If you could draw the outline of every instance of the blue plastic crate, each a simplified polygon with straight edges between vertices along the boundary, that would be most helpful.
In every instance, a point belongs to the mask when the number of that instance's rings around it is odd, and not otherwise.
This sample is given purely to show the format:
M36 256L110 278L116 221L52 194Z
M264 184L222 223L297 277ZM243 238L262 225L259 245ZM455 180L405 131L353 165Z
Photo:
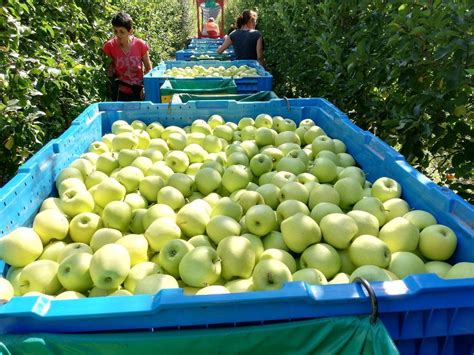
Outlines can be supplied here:
M412 207L429 211L442 223L452 228L458 236L458 246L451 262L466 261L474 262L474 208L449 190L440 188L407 164L403 157L376 137L354 125L343 113L324 99L291 99L266 102L239 103L234 101L197 101L179 105L154 104L147 102L120 103L101 103L92 105L79 116L62 136L48 144L22 167L20 173L0 190L0 230L3 235L17 226L29 226L43 199L55 193L54 181L60 170L86 150L90 143L110 131L112 122L121 119L131 122L137 118L147 123L158 121L166 125L186 126L196 119L220 113L226 120L237 122L241 117L265 113L291 118L297 122L310 117L331 136L343 140L348 150L367 174L367 180L372 181L383 175L397 179L403 187L403 197ZM371 310L371 302L359 284L310 286L300 282L291 282L281 290L222 295L196 296L184 296L180 289L163 291L154 296L99 298L59 301L51 301L44 297L15 298L0 308L0 333L55 332L78 332L220 326L234 326L322 317L369 314ZM439 354L468 354L474 349L474 279L444 280L432 274L405 277L399 281L371 283L378 301L379 316L402 353ZM0 260L0 270L5 268Z
M190 45L197 45L201 44L203 45L207 45L211 44L218 45L222 44L224 41L224 39L222 38L215 38L217 39L209 38L192 38L190 42Z
M202 50L196 49L186 49L180 50L176 52L176 60L179 61L190 61L192 56L207 55L211 57L219 56L223 54L223 55L228 55L230 58L230 60L235 60L235 52L232 50L227 50L222 53L222 54L218 54L216 50L210 50L206 48L206 49Z
M233 66L241 66L246 65L257 69L259 76L240 78L235 79L237 87L238 93L254 93L260 91L272 91L272 75L263 68L257 61L252 60L218 61L206 60L204 61L164 61L144 76L145 99L155 103L160 103L160 87L169 76L165 76L164 72L168 69L176 67L182 68L189 67L196 65L200 65L206 68L211 67L217 67L222 66L226 68ZM197 77L195 78L181 78L178 80L210 80L216 77Z

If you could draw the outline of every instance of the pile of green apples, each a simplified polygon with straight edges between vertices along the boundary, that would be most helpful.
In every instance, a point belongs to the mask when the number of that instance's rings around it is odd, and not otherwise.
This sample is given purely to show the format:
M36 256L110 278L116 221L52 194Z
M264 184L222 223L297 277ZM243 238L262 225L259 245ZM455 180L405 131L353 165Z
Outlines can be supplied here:
M310 119L303 119L299 125L289 119L262 113L254 118L244 116L238 123L226 122L218 115L196 120L188 127L164 126L157 122L147 125L138 120L128 123L122 120L113 122L110 133L91 144L88 151L62 170L55 182L58 195L44 200L30 227L20 227L0 239L0 258L10 265L5 279L0 279L0 298L43 294L60 299L119 295L154 294L165 288L183 288L186 294L214 294L280 289L286 282L303 281L312 285L349 283L359 276L371 281L393 281L414 274L435 273L444 279L474 277L474 263L462 262L452 265L448 263L457 246L456 234L448 227L437 223L434 215L422 210L413 210L402 197L402 186L392 178L382 177L370 184L342 141L330 137Z
M165 76L180 78L208 77L222 77L235 78L252 77L259 76L257 69L246 65L238 66L233 65L227 68L223 66L213 67L205 67L201 65L195 65L182 68L176 67L168 69L164 72Z

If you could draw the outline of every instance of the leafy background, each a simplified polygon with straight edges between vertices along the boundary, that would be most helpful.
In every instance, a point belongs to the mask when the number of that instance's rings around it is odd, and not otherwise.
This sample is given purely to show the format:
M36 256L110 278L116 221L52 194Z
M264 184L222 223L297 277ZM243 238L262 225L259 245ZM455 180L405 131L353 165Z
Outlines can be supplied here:
M468 0L441 1L353 0L228 0L226 4L226 29L243 9L250 8L259 11L259 28L264 35L266 66L274 77L274 89L280 97L325 97L345 112L357 125L374 133L402 153L411 164L439 184L448 186L472 203L474 199L473 165L474 143L473 77L474 73L473 9ZM185 40L196 32L193 0L129 1L94 0L25 0L21 4L14 0L4 0L0 13L0 172L4 183L14 174L18 166L43 144L60 134L89 103L105 99L105 84L104 59L100 52L103 42L111 36L110 18L119 8L129 12L134 20L137 35L151 44L151 58L154 65L173 56L176 50L183 48Z

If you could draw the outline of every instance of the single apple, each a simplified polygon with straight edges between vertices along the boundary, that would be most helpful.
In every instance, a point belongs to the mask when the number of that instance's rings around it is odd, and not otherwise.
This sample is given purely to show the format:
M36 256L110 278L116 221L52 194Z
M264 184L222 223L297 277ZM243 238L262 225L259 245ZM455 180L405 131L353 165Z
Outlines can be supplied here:
M347 248L352 240L358 233L358 228L357 224L353 218L345 214L341 213L333 213L327 215L323 217L319 225L321 230L322 235L325 241L330 244L336 248L341 249Z
M137 264L131 268L124 282L125 289L132 293L135 293L135 289L138 281L149 275L163 273L163 271L159 265L151 261L147 261Z
M310 217L302 213L297 213L283 220L280 227L284 242L290 250L297 253L301 253L308 247L313 244L320 242L321 238L321 231L317 223Z
M299 270L294 273L293 272L292 279L294 281L302 281L310 285L322 285L327 284L327 280L325 276L322 272L315 268L305 268Z
M419 246L418 246L423 256L431 260L442 261L448 260L453 254L457 245L457 238L453 230L445 225L436 224L425 227L420 233Z
M145 232L145 236L148 242L150 249L154 251L159 252L164 245L171 240L176 239L180 239L181 235L181 230L176 223L174 219L167 217L161 217L152 222Z
M91 239L93 234L99 229L103 227L103 225L101 217L93 213L89 212L85 212L77 215L71 220L69 227L69 231L71 239L75 242L90 244Z
M404 215L402 216L416 226L420 231L427 227L431 225L437 224L437 222L435 218L431 213L421 210L411 210Z
M225 237L232 236L239 236L241 233L241 227L239 223L230 217L219 215L211 218L206 227L206 233L209 237L216 245L220 243Z
M90 243L90 248L95 252L105 245L109 244L114 243L120 239L124 235L119 230L110 228L101 228L95 232L91 238ZM77 243L78 245L83 244L81 243Z
M274 259L266 259L258 262L254 270L252 277L253 284L255 290L276 290L281 288L286 283L292 281L292 274L286 265L282 262L278 260Z
M43 252L43 244L39 235L31 228L23 227L19 227L8 234L0 238L0 258L6 263L15 267L23 267L35 261Z
M381 177L374 182L371 189L372 196L377 198L381 201L384 202L390 199L395 198L399 198L402 192L402 188L400 184L395 180L391 178L387 177Z
M378 236L379 230L379 222L377 218L373 215L365 211L359 210L354 210L347 212L348 217L349 216L356 222L358 229L356 236L357 237L361 235L367 235Z
M379 238L387 244L392 252L393 253L400 251L414 252L417 247L420 239L420 234L416 226L412 224L407 220L402 217L397 217L387 223L379 230Z
M178 282L173 276L164 274L154 274L143 277L144 278L137 281L135 289L135 294L146 294L153 295L158 293L164 289L170 289L179 288Z
M211 285L218 280L221 274L221 262L217 253L217 251L210 247L204 246L200 246L193 249L186 254L184 256L179 264L179 273L182 280L189 286L202 288Z
M296 272L297 268L297 264L295 258L288 252L283 250L275 249L266 249L260 256L259 261L267 259L274 259L278 260L282 262L287 266L291 273L292 273Z
M180 278L179 271L179 264L184 256L191 250L195 248L190 242L180 239L175 239L167 242L160 250L158 258L160 266L168 273L172 276L178 279Z
M300 264L302 269L309 268L315 268L322 272L325 275L326 279L330 279L339 272L341 267L341 263L339 255L336 249L330 245L325 243L319 243L310 246L302 252L300 259Z
M92 255L83 251L82 253L74 253L63 259L59 265L57 276L62 286L67 290L79 292L85 292L93 287L93 283L89 271Z
M404 251L400 251L392 254L390 264L388 270L392 272L400 279L402 279L409 275L426 273L427 271L423 260L413 253Z
M104 289L116 289L124 282L131 268L129 252L127 250L124 246L116 244L108 244L103 246L94 253L90 265L90 275L95 286Z
M474 263L472 262L458 262L452 266L450 270L446 273L445 278L448 279L474 278Z
M57 276L59 265L58 263L50 260L37 260L25 266L20 274L20 290L23 295L29 292L36 291L48 295L55 295L62 287Z
M361 235L354 240L349 247L349 255L351 260L357 268L358 267L364 265L375 265L385 269L390 264L391 256L391 252L387 244L373 235Z
M55 239L60 240L64 239L67 235L69 230L69 222L65 215L58 210L54 209L49 209L38 213L35 217L33 221L33 230L38 234L42 241L44 246L51 240Z
M221 272L221 276L228 281L235 278L248 278L251 276L256 260L256 256L251 243L248 239L238 236L230 236L221 240L218 245L216 250L221 262L222 271Z

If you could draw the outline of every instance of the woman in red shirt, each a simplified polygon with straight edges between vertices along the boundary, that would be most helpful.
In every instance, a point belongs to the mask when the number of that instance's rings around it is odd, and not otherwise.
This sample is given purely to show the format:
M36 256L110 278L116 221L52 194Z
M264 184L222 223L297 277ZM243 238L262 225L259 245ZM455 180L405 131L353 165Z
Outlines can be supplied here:
M112 82L112 99L115 101L135 101L142 100L143 96L143 76L153 68L149 56L149 46L145 41L133 36L132 20L128 14L120 12L112 19L115 37L105 43L103 47L103 52L112 59L108 69L108 75Z

